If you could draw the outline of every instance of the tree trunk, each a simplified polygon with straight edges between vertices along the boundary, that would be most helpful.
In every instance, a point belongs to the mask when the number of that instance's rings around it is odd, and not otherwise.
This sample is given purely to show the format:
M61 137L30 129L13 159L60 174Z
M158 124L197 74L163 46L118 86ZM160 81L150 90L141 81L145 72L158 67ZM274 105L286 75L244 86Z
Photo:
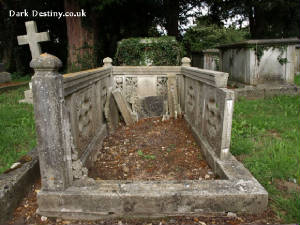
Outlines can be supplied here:
M166 0L164 1L166 12L166 29L169 36L175 36L177 39L179 36L178 22L179 20L179 0Z
M95 40L94 33L95 33L93 29L89 30L83 26L81 17L66 17L67 30L68 44L68 71L76 71L84 69L88 69L94 67L96 62L95 63L94 46ZM65 12L80 12L80 8L77 0L64 0L64 4Z

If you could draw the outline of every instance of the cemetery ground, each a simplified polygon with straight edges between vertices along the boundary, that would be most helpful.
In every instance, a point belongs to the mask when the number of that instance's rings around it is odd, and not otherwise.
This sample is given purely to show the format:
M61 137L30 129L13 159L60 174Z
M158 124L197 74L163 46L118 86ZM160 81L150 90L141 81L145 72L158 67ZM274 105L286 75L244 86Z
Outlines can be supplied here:
M244 100L235 103L232 131L232 138L231 151L250 171L269 193L269 206L267 211L259 215L230 217L223 215L216 217L187 217L165 218L157 220L125 220L101 221L91 222L97 224L127 223L132 224L165 224L169 223L178 224L198 224L202 221L208 224L237 224L254 222L259 223L295 223L300 221L299 211L300 207L300 169L299 164L300 154L299 150L300 140L300 125L299 121L300 111L300 96L283 96L272 98L248 101ZM0 166L1 173L7 169L10 165L35 146L35 136L32 104L19 104L18 101L23 98L24 86L18 89L5 91L0 94L0 153L1 157ZM77 221L54 220L49 218L45 221L41 221L41 217L34 213L37 207L36 194L41 187L37 181L32 190L15 211L14 217L9 223L30 224L68 224L81 223ZM146 162L155 160L151 153L137 150L136 154ZM298 85L300 80L298 75L295 80ZM89 222L80 222L85 224Z

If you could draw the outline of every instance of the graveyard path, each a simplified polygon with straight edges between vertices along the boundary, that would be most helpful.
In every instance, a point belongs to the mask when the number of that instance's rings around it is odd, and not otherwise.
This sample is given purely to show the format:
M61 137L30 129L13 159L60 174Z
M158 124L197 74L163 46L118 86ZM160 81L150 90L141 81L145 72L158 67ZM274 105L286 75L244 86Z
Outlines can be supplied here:
M161 121L161 118L150 118L144 119L131 126L123 126L116 130L116 132L105 139L102 146L98 146L99 155L94 167L89 169L89 176L95 179L114 180L183 180L216 179L213 173L202 156L199 147L196 143L184 119L180 118L176 120Z

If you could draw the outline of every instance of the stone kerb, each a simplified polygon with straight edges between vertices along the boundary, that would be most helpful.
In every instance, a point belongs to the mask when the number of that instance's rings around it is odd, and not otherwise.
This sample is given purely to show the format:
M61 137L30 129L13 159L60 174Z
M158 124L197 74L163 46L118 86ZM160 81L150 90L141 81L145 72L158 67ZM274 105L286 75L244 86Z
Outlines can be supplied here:
M229 90L226 88L227 84L228 74L220 72L205 70L189 67L182 67L182 73L184 77L185 88L185 92L184 96L185 100L185 118L190 125L194 133L201 142L202 148L210 150L216 154L221 160L225 160L228 157L230 144L233 109L234 97L234 92Z
M35 71L32 81L33 98L37 136L38 143L37 147L39 154L39 159L42 184L42 189L50 191L61 191L66 189L72 183L71 162L71 149L70 142L71 138L70 129L67 119L64 101L63 76L57 72L62 63L57 57L47 54L43 54L31 61L30 65Z

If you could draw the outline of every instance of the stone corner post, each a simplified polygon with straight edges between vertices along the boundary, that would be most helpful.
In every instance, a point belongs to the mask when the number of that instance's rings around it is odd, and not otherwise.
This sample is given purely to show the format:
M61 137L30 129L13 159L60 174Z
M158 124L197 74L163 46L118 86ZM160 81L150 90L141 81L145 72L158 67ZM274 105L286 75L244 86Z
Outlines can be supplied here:
M190 58L186 57L183 57L181 61L182 62L182 66L189 67L191 67L191 62Z
M107 57L103 59L104 67L108 67L112 66L112 64L113 60L109 57Z
M72 178L70 167L70 153L67 148L66 137L69 131L67 128L64 98L63 79L62 75L58 73L58 70L62 65L61 61L55 56L45 53L36 58L31 61L30 65L35 71L32 81L33 100L34 106L35 118L37 137L37 147L39 154L39 160L42 183L42 190L49 191L63 191L71 184Z

